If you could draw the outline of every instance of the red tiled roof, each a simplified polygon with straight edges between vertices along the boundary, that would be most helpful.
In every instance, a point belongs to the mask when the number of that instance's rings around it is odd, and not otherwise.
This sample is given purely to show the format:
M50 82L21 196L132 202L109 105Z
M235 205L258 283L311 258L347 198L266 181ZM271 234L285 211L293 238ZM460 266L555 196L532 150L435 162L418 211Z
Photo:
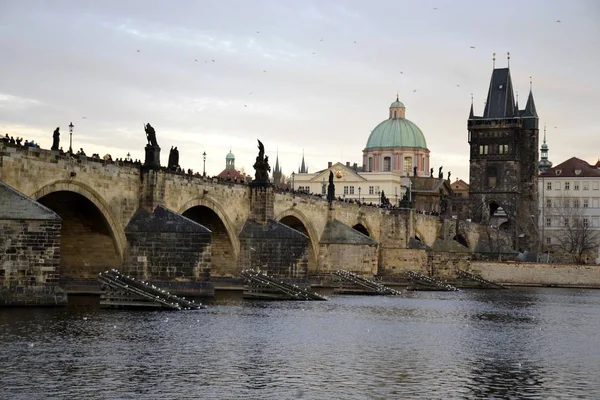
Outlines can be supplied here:
M236 177L238 181L239 181L247 178L241 172L234 169L224 169L222 172L217 175L220 178L226 179L229 178L234 181Z
M587 162L575 157L573 157L565 161L540 174L540 176L545 177L600 177L600 169L596 166L592 166Z

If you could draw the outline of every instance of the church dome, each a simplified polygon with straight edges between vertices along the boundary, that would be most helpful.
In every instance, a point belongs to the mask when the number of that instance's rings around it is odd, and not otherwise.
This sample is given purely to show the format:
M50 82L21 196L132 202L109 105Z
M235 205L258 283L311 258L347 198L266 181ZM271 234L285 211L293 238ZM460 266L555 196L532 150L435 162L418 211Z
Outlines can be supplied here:
M390 118L382 122L374 128L369 137L366 146L366 150L370 149L385 148L402 148L402 147L427 149L427 143L424 135L418 126L409 120L400 117L394 118L391 114ZM394 106L395 101L390 108L399 107L405 106Z
M397 99L397 100L392 103L391 102L390 108L399 107L403 107L403 108L405 107L404 104Z
M235 158L234 154L230 151L226 156L226 160L232 159L236 159Z

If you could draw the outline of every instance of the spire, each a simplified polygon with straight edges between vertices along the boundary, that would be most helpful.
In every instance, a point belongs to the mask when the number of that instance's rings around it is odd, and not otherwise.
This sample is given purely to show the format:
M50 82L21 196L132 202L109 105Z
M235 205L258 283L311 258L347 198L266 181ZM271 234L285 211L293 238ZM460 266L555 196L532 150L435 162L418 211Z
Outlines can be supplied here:
M541 158L539 162L539 168L541 172L542 172L546 171L552 167L552 163L548 159L548 151L549 149L547 144L546 143L546 124L544 124L544 134L543 145L542 143L540 154L541 152Z
M494 69L492 74L483 117L486 118L508 118L516 116L514 97L513 87L509 68L501 68L499 69Z
M301 166L298 172L301 173L308 173L308 171L305 166L304 153L304 149L303 152Z
M519 110L519 106L518 103L519 95L518 91L516 91L516 96L515 109L518 113Z
M278 156L278 152L277 150L276 161L274 169L275 172L279 172L279 165Z
M473 102L473 95L471 92L471 101L470 112L469 117L470 119L474 117Z
M496 58L496 54L494 51L493 56L493 69L495 69L495 62Z
M538 117L532 92L531 88L530 90L526 106L524 112L523 116L526 117Z

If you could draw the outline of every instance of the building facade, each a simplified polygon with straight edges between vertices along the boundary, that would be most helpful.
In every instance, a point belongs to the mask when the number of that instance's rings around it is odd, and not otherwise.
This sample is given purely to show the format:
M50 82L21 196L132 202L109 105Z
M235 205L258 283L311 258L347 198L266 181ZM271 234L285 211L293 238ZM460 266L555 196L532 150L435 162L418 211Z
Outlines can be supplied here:
M326 194L329 175L329 171L333 172L336 189L336 197L369 203L380 204L382 192L392 205L398 205L413 183L415 177L435 179L437 181L439 177L434 178L429 161L430 152L427 147L425 136L416 124L405 118L405 105L397 99L390 105L388 118L377 125L369 135L363 154L363 166L347 163L328 163L328 168L309 174L303 155L301 168L292 175L290 180L294 189L313 194ZM427 202L428 211L439 211L439 203L434 206Z
M510 231L513 235L515 248L522 251L526 250L535 251L538 245L538 171L538 117L531 88L525 109L520 111L514 98L513 89L509 68L493 69L483 116L475 116L472 103L468 123L468 140L470 148L469 191L469 213L474 222L496 225L501 229Z
M573 157L541 173L538 182L540 218L539 228L543 252L551 254L553 258L566 261L589 263L594 262L600 264L600 163L592 165L576 157Z

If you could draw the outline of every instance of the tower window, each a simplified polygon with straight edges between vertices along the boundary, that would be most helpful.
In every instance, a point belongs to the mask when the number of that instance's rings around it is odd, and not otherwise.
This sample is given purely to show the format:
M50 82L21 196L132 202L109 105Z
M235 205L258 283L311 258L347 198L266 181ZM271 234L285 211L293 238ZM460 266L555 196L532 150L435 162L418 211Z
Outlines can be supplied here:
M508 154L508 144L500 144L499 147L499 154Z
M383 171L391 171L391 157L384 157L383 162Z
M489 150L489 149L488 145L480 145L479 148L479 154L482 155L487 155Z
M497 168L492 166L493 167L487 167L487 186L490 188L495 188L497 184L498 172Z
M370 157L368 159L368 172L372 172L373 170L373 159L374 158Z
M398 111L394 110L393 115L394 119L398 118L397 117L397 112Z
M413 164L413 162L412 157L404 157L404 160L403 171L409 174L412 172Z

